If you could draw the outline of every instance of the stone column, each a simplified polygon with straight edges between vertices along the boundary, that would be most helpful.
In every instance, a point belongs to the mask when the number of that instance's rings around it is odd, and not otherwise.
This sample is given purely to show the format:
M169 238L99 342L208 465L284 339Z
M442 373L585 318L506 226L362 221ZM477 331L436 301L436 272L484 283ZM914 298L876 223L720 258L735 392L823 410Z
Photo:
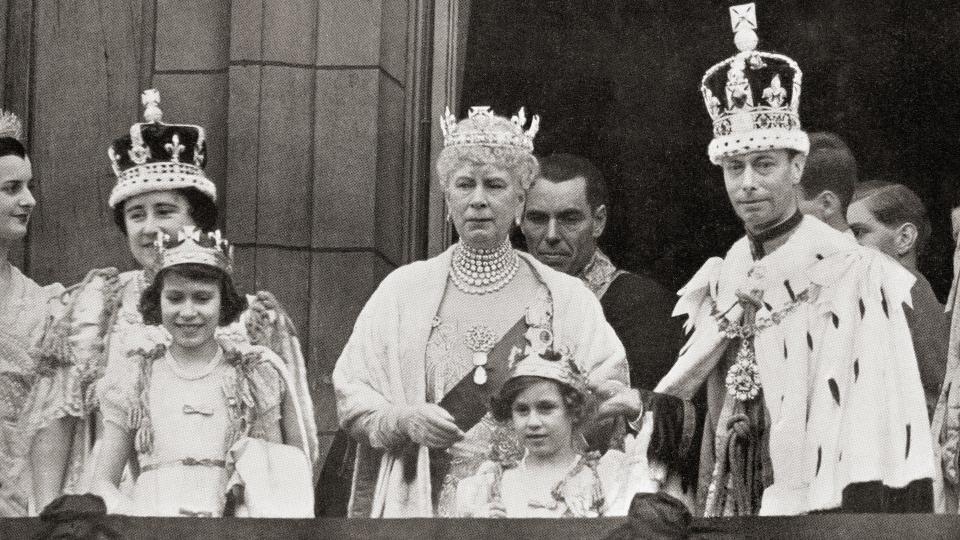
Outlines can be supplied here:
M404 0L290 0L280 3L257 0L232 0L229 63L228 160L225 206L227 235L237 243L238 274L245 288L273 291L295 319L308 356L308 371L325 450L338 426L330 375L361 308L382 278L407 258L407 132L405 117L409 19L411 10Z

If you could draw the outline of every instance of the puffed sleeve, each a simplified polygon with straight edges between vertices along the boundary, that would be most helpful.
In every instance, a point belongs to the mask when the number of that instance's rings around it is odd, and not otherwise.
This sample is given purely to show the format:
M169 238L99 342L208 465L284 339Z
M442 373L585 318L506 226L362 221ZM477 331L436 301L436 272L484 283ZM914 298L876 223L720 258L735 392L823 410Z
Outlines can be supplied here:
M94 383L103 372L106 361L105 333L116 309L120 285L116 269L92 270L82 282L66 290L56 301L60 307L52 311L58 315L43 329L38 345L30 352L36 360L36 380L24 406L21 422L24 441L29 441L33 433L58 418L69 416L83 417L95 404Z
M110 377L105 377L96 384L96 392L100 405L100 409L105 422L110 422L123 429L128 430L135 429L131 424L131 410L138 406L139 398L137 391L137 377L139 369L122 372L111 373Z

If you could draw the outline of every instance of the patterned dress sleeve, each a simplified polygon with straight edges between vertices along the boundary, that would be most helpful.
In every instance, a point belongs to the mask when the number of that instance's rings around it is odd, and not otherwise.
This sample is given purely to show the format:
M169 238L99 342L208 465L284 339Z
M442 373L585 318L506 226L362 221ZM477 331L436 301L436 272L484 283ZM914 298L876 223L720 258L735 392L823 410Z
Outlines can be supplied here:
M99 402L100 410L105 422L109 422L125 430L133 430L135 426L131 425L131 410L138 406L138 398L136 389L139 370L128 370L124 372L118 371L104 378L97 384L96 392Z
M82 282L66 290L61 296L59 314L44 330L37 346L31 353L36 357L36 381L25 406L21 422L25 437L28 441L33 432L43 428L55 419L67 416L83 417L96 405L95 383L103 373L106 363L106 350L104 339L116 310L121 287L116 269L92 270Z

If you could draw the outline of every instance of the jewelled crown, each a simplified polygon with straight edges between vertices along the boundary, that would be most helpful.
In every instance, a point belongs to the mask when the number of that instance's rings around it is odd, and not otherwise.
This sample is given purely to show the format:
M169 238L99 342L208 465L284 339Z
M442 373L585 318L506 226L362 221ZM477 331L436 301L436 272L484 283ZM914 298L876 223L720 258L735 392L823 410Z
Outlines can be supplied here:
M202 231L192 226L185 226L174 238L162 232L159 233L156 242L161 269L180 264L198 264L215 267L231 274L233 266L233 248L227 240L223 238L219 230L208 233Z
M534 376L552 380L566 384L583 393L589 392L586 378L567 350L558 350L551 348L538 353L534 348L529 347L524 351L516 350L511 358L508 379L523 376Z
M709 157L715 165L724 157L769 149L791 149L806 154L809 149L808 137L801 127L799 113L802 73L797 63L787 56L755 50L758 42L755 4L751 3L730 7L731 22L735 36L734 41L740 52L710 68L703 77L701 89L707 109L713 122L713 138L708 149Z
M9 137L22 142L22 123L18 116L12 112L0 109L0 137Z
M521 108L517 114L508 119L497 115L487 106L474 106L469 109L467 118L458 122L448 108L441 120L441 128L444 139L444 148L463 146L488 146L514 148L532 153L534 148L534 139L539 129L540 118L537 114L533 116L528 129L523 129L527 122L525 110Z
M162 122L163 114L160 108L160 94L155 88L142 92L141 101L144 106L144 122L132 124L129 134L115 140L107 151L114 172L118 179L109 199L109 205L114 208L118 203L138 194L153 191L193 187L216 200L216 187L206 176L203 169L206 163L206 151L205 132L201 126L181 124L167 124Z

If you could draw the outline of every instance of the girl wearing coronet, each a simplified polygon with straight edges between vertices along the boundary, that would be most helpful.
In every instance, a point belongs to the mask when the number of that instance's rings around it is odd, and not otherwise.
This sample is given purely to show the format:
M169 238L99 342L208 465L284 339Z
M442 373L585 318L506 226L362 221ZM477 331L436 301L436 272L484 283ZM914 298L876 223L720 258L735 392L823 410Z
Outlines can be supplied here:
M35 502L38 510L62 493L84 493L88 490L98 451L89 441L99 440L102 429L96 390L96 381L115 370L135 372L139 367L128 359L129 351L139 348L146 350L168 343L169 337L158 328L145 325L137 305L158 267L155 243L159 231L171 236L187 225L211 232L217 224L216 187L203 171L208 157L205 132L201 126L163 123L159 94L155 89L143 92L144 122L133 124L128 134L115 140L107 151L117 182L108 199L116 224L125 237L138 269L121 273L112 268L94 270L65 296L65 311L46 331L38 353L37 381L27 402L20 426L23 454L31 453ZM292 323L271 294L262 292L250 299L250 307L235 323L218 329L218 335L238 343L267 345L282 358L295 383L293 391L285 394L285 417L292 422L294 408L301 412L312 460L316 461L316 432L302 352ZM299 446L299 430L287 425L283 431L285 440Z
M569 356L551 351L539 353L528 348L528 352L516 354L519 359L511 369L508 379L491 401L492 414L496 420L510 424L522 437L522 448L518 451L507 444L493 444L491 459L483 464L475 475L460 481L457 490L458 513L464 517L546 518L569 517L625 516L633 495L639 492L656 492L661 484L651 479L646 452L653 428L650 413L644 416L644 426L636 436L626 435L624 452L612 449L602 455L583 452L582 433L597 409L595 394L587 386L586 380ZM622 385L607 401L622 400L618 394L629 395L631 391Z
M158 345L151 350L138 349L130 356L137 369L111 371L98 387L104 423L102 456L95 469L95 491L105 498L111 512L155 516L222 516L227 500L228 473L243 447L234 445L246 437L281 443L281 402L285 389L282 360L265 347L239 345L215 337L216 328L235 322L246 307L246 300L238 294L230 276L231 262L228 245L217 233L204 233L189 226L178 234L178 241L160 246L161 269L141 297L139 308L146 325L162 325L173 338L168 346ZM117 490L126 463L133 458L141 470L130 501ZM311 487L308 479L302 486L309 500ZM302 455L303 471L310 469Z

